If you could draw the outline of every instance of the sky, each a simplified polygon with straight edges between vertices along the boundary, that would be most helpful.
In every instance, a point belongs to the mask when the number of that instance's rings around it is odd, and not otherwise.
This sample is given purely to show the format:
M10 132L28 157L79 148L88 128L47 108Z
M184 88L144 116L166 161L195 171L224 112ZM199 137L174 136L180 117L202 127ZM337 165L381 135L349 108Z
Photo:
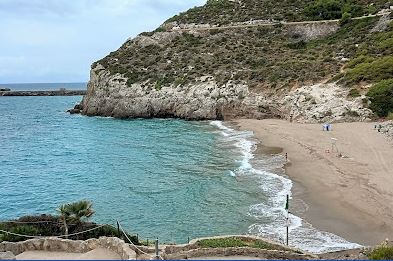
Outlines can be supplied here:
M9 83L77 82L88 82L90 66L93 62L102 58L111 52L119 48L127 39L145 31L152 31L169 18L192 7L203 5L206 0L0 0L0 84Z

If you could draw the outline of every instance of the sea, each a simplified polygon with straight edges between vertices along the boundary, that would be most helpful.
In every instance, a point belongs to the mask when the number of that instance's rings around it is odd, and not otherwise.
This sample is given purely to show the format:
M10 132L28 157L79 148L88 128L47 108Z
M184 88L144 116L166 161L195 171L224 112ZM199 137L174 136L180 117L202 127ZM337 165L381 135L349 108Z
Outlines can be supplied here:
M81 96L67 97L0 97L0 220L15 219L24 215L55 214L59 205L84 199L92 201L96 212L91 219L95 222L115 225L117 221L131 234L136 234L143 240L158 238L161 243L185 243L194 238L221 235L246 234L257 235L284 243L286 238L287 213L285 209L286 196L291 196L292 182L284 173L284 159L282 155L255 155L257 142L252 132L237 130L227 123L216 121L193 122L174 119L145 119L123 120L67 114L67 110L82 100ZM289 245L315 253L354 248L359 246L331 233L320 231L299 217L289 214ZM17 90L86 89L86 83L71 84L40 84L2 85Z

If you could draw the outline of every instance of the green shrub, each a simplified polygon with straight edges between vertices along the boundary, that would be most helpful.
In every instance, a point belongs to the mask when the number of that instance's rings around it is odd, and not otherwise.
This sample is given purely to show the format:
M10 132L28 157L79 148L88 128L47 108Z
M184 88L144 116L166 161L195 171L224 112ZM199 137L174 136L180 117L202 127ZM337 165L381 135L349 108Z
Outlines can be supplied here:
M393 55L378 58L371 62L367 61L362 63L357 64L354 68L348 70L344 75L341 81L349 85L361 82L363 81L368 82L378 82L387 79L392 78L393 74Z
M354 88L350 90L348 96L351 97L357 97L361 96L360 92L358 92L360 91Z
M32 226L24 225L17 225L5 231L7 231L17 234L33 236L39 235L39 230L36 228ZM11 234L3 233L0 238L0 243L1 241L16 242L26 240L27 238ZM6 229L4 225L0 225L0 229L6 230L5 229Z
M374 58L369 56L361 55L357 57L348 62L345 67L348 68L353 68L357 65L363 63L370 63L374 61L376 59Z
M340 23L341 27L342 26L350 22L352 17L350 13L344 12L346 13L343 13L339 23Z
M25 235L38 236L57 236L65 234L61 223L59 217L50 215L42 215L40 216L26 216L14 221L4 222L0 223L0 229L14 233ZM98 238L103 236L112 237L114 236L122 238L124 237L122 233L118 233L117 229L110 225L106 225L102 227L82 234L68 237L74 240L86 240L92 238ZM98 224L86 222L69 223L69 234L85 231L100 226ZM6 241L15 242L27 240L28 238L12 235L0 232L0 241ZM134 244L139 244L137 237L127 234L127 235ZM19 223L23 221L23 224Z
M292 49L302 49L306 48L307 44L305 41L301 40L302 41L293 42L288 44L287 46Z
M383 245L376 248L369 253L368 258L372 260L392 260L393 258L393 246L387 246Z
M229 237L227 238L205 239L198 242L198 245L202 248L218 248L239 247L246 247L264 249L275 249L275 246L261 240L248 239L244 239L233 237Z
M221 238L217 239L210 239L202 240L198 242L201 248L217 248L236 247L245 247L248 245L246 244L242 240L235 238Z
M364 3L362 6L355 1L341 0L316 0L307 6L304 10L305 15L311 19L320 20L342 19L343 24L347 23L351 17L351 13L355 17L361 16L365 14L368 10L366 9Z
M305 14L309 17L316 20L324 20L337 19L341 18L342 14L342 3L339 2L341 1L335 0L319 0L315 1L304 9Z
M371 102L370 109L374 111L378 116L382 117L386 117L389 113L393 112L393 79L389 79L391 80L385 80L380 82L372 87L367 94L367 95L370 99Z

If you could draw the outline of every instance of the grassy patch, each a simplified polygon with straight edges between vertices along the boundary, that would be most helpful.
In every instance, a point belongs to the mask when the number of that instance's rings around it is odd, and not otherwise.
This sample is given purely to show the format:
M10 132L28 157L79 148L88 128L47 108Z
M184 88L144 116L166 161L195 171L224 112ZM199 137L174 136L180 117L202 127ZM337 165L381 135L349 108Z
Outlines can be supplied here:
M360 91L354 88L350 90L348 96L349 97L357 97L361 96Z
M369 253L368 258L372 260L392 260L393 258L393 246L380 246L376 248Z
M274 249L276 248L272 245L263 241L259 240L244 240L240 238L237 238L231 237L229 238L205 239L198 242L199 246L203 248L218 248L239 247L246 247L262 249Z

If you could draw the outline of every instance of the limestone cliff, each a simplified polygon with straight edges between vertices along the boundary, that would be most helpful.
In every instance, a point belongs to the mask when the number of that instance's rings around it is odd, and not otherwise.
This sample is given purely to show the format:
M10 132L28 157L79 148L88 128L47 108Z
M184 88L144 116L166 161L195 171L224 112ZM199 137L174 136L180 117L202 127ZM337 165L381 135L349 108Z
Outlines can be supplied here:
M345 66L359 57L361 48L363 54L369 48L367 44L380 38L382 34L391 33L390 16L386 14L382 22L379 16L355 20L340 25L338 21L322 22L287 22L294 19L277 21L271 18L267 19L257 16L249 21L217 22L216 16L211 15L218 4L226 14L226 5L242 5L242 14L250 19L250 14L244 15L244 10L251 10L253 6L247 6L248 1L209 1L205 6L194 9L170 19L155 31L150 33L143 33L134 39L130 39L118 50L99 61L93 64L87 93L82 102L84 114L91 116L97 115L124 118L174 117L192 120L244 118L291 117L298 121L311 122L354 120L366 120L373 114L367 107L367 87L374 80L364 81L360 84L347 82L346 73L353 68ZM302 8L313 1L300 1ZM354 88L358 91L358 95L351 97ZM197 17L201 17L200 23L195 23ZM390 45L386 55L391 55Z

